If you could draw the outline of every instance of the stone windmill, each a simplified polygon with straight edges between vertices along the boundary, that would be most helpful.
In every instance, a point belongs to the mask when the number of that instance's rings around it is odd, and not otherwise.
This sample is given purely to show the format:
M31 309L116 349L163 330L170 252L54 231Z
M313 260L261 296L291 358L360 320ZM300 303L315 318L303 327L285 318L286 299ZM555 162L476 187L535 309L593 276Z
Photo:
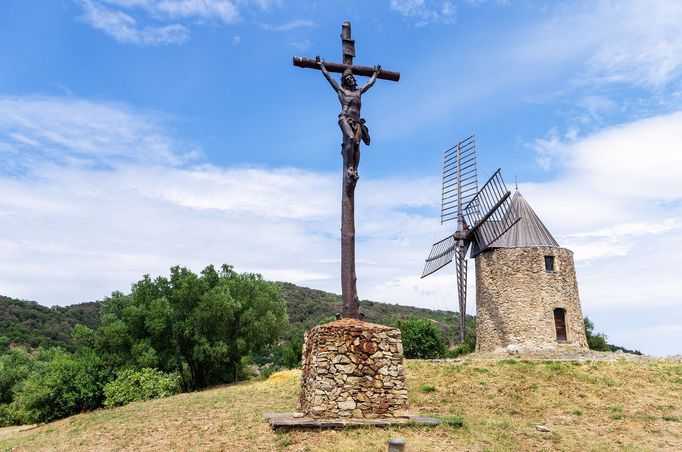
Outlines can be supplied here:
M457 220L457 229L453 234L434 244L425 266L422 277L430 275L455 259L460 317L460 341L464 341L466 333L467 255L475 259L477 304L476 319L477 351L495 351L511 346L521 349L555 347L561 344L578 347L587 347L577 288L572 252L559 245L518 191L512 196L506 187L498 169L479 191L477 178L475 137L471 136L444 152L441 218L441 223Z

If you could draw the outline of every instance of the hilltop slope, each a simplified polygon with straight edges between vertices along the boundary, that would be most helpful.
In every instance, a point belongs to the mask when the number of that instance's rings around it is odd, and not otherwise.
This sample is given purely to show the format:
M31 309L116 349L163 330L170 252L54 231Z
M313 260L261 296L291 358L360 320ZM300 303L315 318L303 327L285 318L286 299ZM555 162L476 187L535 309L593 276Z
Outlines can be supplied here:
M302 431L274 433L262 418L260 413L291 411L295 408L300 372L290 371L276 374L267 381L246 382L219 388L79 415L22 432L0 430L0 449L16 448L20 450L49 449L77 450L122 448L131 450L168 449L279 450L385 450L387 438L404 438L410 450L611 450L631 447L640 450L682 450L682 364L666 362L594 362L580 363L518 360L490 361L468 359L457 363L443 364L421 361L407 361L407 382L412 410L420 413L461 419L465 426L409 427L385 429L350 429L339 431ZM537 431L538 423L548 427L550 432ZM434 387L434 391L425 393L425 386Z

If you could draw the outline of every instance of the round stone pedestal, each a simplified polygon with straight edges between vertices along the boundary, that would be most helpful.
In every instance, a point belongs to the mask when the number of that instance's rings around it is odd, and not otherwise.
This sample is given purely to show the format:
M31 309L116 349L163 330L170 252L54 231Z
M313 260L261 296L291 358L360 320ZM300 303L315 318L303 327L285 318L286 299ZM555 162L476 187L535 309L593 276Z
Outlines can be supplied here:
M396 417L405 416L408 405L400 329L393 328L352 319L343 319L314 327L306 333L303 349L301 386L298 410L308 416L319 418L336 418L345 417L374 419L382 417Z

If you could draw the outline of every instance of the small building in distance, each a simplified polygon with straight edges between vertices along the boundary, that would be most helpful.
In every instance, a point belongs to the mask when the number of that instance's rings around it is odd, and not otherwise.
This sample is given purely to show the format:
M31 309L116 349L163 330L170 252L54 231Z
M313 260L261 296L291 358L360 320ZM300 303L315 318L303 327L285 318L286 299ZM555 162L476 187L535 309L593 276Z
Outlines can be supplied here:
M512 199L512 206L520 217L519 221L494 243L492 248L481 253L475 257L476 269L476 329L477 337L476 352L492 352L506 350L510 347L519 351L530 351L563 347L588 349L580 303L572 251L560 246L521 194L517 190Z

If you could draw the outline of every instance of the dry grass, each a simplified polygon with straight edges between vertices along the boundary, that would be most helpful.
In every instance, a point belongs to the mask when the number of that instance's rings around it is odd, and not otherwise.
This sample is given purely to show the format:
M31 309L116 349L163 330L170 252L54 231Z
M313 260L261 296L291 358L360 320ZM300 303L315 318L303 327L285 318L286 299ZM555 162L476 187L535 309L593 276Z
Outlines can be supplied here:
M463 420L464 427L445 425L434 427L397 427L385 430L368 428L333 431L296 431L284 433L274 433L261 418L261 412L293 411L298 390L299 372L290 371L261 382L250 382L80 415L21 432L0 433L0 449L34 450L39 449L116 449L153 450L165 449L258 450L385 451L388 438L405 438L409 450L682 450L682 365L662 362L648 363L618 362L614 363L528 362L513 360L499 362L468 360L458 364L440 364L418 361L408 362L408 384L412 411ZM551 432L536 431L537 424L547 425Z

